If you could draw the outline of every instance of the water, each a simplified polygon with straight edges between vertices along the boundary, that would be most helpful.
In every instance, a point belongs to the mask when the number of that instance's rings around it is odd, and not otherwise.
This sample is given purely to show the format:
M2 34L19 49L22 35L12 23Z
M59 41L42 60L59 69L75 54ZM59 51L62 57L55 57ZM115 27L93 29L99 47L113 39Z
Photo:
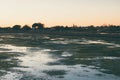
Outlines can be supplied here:
M99 37L79 36L70 36L50 35L30 34L24 34L20 33L18 34L1 34L0 37L0 80L120 80L120 37L103 37Z

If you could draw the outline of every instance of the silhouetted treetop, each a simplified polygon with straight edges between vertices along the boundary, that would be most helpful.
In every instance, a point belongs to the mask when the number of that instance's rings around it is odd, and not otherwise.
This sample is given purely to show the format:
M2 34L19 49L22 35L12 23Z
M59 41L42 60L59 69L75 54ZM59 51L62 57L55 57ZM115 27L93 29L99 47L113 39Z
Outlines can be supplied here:
M14 30L20 30L21 29L21 25L15 25L11 28Z
M32 25L32 29L31 26L25 25L21 28L21 25L15 25L11 27L0 27L0 31L1 33L4 32L14 32L12 33L16 32L14 33L25 32L36 32L34 33L45 32L45 33L49 32L47 33L52 32L59 32L57 33L66 32L64 33L68 32L70 32L74 33L72 32L79 33L120 33L120 25L108 25L96 26L92 25L88 26L81 26L83 27L74 25L72 27L70 26L55 26L47 28L44 28L44 24L40 23L35 23Z
M26 25L25 24L22 28L22 30L28 31L26 30L31 30L30 26Z
M40 23L34 23L32 26L33 29L43 29L44 28L44 24Z

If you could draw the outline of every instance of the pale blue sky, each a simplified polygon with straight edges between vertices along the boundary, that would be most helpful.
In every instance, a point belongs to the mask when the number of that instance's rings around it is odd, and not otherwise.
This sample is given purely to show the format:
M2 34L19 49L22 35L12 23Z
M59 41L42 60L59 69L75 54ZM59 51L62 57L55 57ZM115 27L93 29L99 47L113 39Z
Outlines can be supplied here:
M94 25L111 24L120 25L120 0L0 0L0 26L13 26L14 24L18 24L22 25L26 24L30 25L35 22L41 22L45 24L47 25L45 26L62 25L70 25L74 24L79 25Z

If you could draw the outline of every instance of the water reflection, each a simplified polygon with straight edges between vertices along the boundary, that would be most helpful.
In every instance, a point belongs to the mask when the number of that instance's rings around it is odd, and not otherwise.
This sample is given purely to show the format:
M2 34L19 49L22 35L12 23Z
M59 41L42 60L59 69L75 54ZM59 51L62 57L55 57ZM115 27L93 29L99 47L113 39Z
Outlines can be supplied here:
M2 43L0 41L0 80L62 80L90 80L107 80L105 79L114 80L119 80L120 73L119 66L120 57L119 50L120 44L108 41L99 39L94 40L85 38L78 38L65 37L57 36L53 37L45 35L41 36L38 37L37 40L32 39L32 36L26 36L25 35L23 39L21 34L17 36L16 36L11 35L13 36L12 41L11 44L6 43L10 41L11 41L9 38L12 38L10 37L4 40L5 37L3 38ZM19 45L19 41L20 41L24 44ZM26 46L26 43L30 43L28 44ZM18 36L20 36L22 37L18 37Z
M51 40L53 41L44 42L47 43L60 44L85 44L86 45L91 44L95 44L108 45L109 49L110 48L120 47L120 45L119 44L111 43L101 40L88 40L83 38L81 39L66 39L66 41L63 37L62 40L52 39Z
M77 61L77 59L84 60L114 60L118 59L119 61L120 57L107 57L103 56L105 57L100 57L88 58L75 58Z

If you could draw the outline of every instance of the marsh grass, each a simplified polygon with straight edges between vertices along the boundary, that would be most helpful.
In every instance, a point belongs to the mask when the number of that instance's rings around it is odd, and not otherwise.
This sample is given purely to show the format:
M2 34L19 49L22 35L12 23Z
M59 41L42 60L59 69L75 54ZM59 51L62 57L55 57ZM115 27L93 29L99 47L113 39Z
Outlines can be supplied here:
M51 70L49 71L42 71L45 73L50 76L56 76L65 75L66 73L66 71L62 70Z
M97 76L102 77L102 75L107 74L111 74L119 77L120 75L120 41L120 37L119 35L114 37L111 36L111 34L103 35L98 35L96 34L92 36L92 34L88 35L90 34L85 35L85 34L74 35L73 33L72 37L69 33L69 35L47 34L39 34L17 33L15 34L0 34L0 39L1 37L0 44L8 45L8 44L16 46L31 47L35 50L32 51L32 53L28 53L26 54L18 52L11 52L10 49L2 48L0 48L0 70L5 70L5 73L4 71L0 71L0 75L1 77L4 73L5 75L7 71L13 71L12 68L24 68L26 69L32 66L33 67L38 65L24 66L25 65L21 66L19 64L20 62L18 58L17 57L25 56L30 54L34 54L35 51L37 51L36 47L41 48L43 48L51 50L56 50L54 51L48 51L48 53L52 59L56 59L56 61L50 62L49 61L46 63L41 65L41 66L45 65L50 67L57 66L57 68L61 66L69 66L84 65L82 68L86 68L89 66L93 66L95 67L90 69L95 70L102 72L100 75L99 73L94 76ZM69 73L69 71L66 71L66 69L61 70L53 69L50 68L49 70L43 70L39 73L43 73L49 76L49 77L53 77L64 78L65 75ZM24 76L19 80L47 80L43 78L36 78L35 76L31 76L27 75L29 76ZM82 71L88 73L89 73L89 71L85 70ZM31 61L32 62L27 62L29 63L33 62ZM39 69L39 67L36 68ZM90 75L88 74L88 75L86 74L88 76ZM64 53L64 57L63 55Z

